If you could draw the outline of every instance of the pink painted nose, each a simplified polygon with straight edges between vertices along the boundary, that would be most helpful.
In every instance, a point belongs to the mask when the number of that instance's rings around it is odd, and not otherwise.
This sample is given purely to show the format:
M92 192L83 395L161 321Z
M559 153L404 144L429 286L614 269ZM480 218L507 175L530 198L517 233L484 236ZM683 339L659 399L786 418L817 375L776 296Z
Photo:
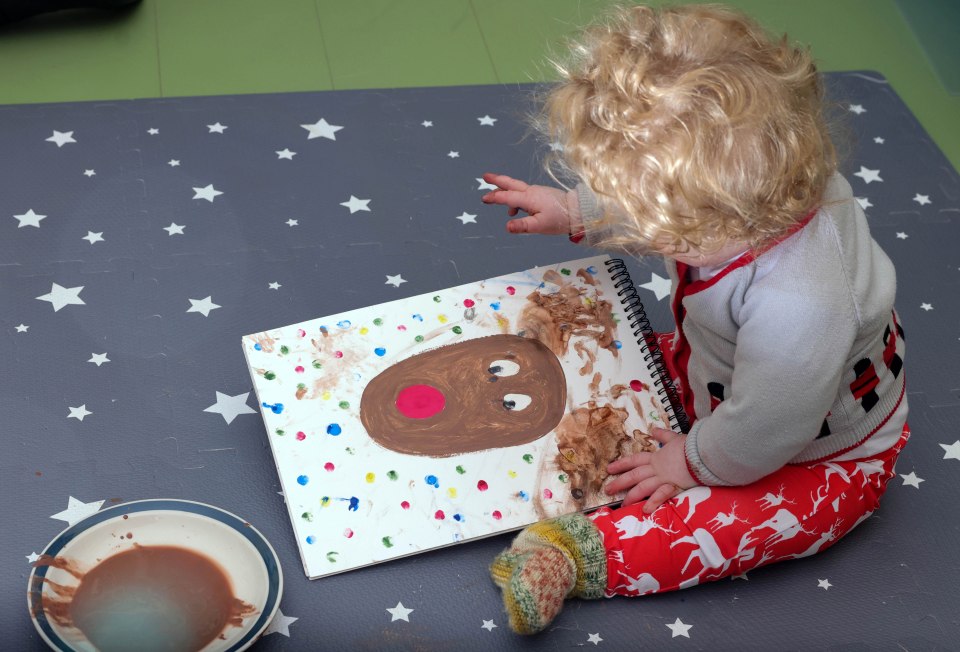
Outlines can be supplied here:
M396 400L396 408L405 416L412 419L423 419L431 417L443 410L445 405L445 398L442 392L434 387L420 384L407 387L400 391Z

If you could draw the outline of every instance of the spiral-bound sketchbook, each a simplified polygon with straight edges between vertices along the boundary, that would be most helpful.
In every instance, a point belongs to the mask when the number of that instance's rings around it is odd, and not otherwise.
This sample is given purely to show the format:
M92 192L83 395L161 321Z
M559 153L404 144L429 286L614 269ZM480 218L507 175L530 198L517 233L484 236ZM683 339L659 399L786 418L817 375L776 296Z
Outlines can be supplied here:
M316 578L518 528L546 518L618 502L604 493L607 463L623 455L655 448L647 433L652 426L684 428L684 421L639 299L622 260L594 257L534 269L329 316L243 337L243 345L307 576Z

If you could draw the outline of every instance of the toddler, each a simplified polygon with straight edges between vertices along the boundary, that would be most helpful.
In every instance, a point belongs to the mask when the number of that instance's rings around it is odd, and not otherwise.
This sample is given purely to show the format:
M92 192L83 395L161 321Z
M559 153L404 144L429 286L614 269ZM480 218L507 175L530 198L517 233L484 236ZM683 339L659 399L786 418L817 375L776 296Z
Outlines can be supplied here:
M809 51L770 37L749 18L724 7L691 5L658 9L641 6L622 9L607 23L587 30L545 101L542 126L577 185L571 190L531 185L500 174L483 176L496 187L482 201L509 207L511 233L568 234L573 241L640 255L663 255L672 283L671 303L677 330L659 341L691 428L682 434L656 428L651 434L661 448L612 461L607 493L627 492L621 507L559 517L530 526L490 566L515 632L534 633L548 626L568 597L635 596L677 589L743 573L766 563L811 555L832 545L875 511L907 438L903 332L894 309L894 266L871 237L865 217L846 180L837 171L836 155L825 125L821 84Z

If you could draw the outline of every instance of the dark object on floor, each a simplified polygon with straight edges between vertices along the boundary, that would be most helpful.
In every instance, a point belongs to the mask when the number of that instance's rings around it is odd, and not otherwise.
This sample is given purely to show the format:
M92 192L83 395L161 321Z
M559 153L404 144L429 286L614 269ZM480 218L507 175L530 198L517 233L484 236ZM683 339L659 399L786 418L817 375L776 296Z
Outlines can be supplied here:
M141 0L0 0L0 25L16 22L32 16L65 10L85 9L108 10L115 10L125 8L136 4Z

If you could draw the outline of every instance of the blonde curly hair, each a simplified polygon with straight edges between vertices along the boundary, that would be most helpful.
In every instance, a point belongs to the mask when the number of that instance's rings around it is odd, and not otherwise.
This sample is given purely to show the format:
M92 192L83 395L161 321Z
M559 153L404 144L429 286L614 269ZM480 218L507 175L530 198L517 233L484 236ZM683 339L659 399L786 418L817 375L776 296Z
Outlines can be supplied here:
M592 188L605 211L605 220L625 224L626 230L605 244L644 250L685 252L692 247L709 254L733 240L757 247L783 236L817 205L838 162L824 117L822 86L809 50L771 37L751 18L720 5L688 5L662 8L635 6L616 9L610 21L588 28L573 46L571 62L555 64L563 80L547 94L538 124L550 141L563 146L546 161L553 177L566 171Z

